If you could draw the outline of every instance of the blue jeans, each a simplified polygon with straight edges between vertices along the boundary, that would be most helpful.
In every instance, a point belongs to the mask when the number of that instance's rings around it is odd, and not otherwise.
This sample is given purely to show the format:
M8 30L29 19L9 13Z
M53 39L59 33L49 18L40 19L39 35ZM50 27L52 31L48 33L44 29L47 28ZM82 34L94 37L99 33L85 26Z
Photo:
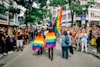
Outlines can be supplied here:
M64 58L68 59L68 47L63 47L62 45L62 58Z

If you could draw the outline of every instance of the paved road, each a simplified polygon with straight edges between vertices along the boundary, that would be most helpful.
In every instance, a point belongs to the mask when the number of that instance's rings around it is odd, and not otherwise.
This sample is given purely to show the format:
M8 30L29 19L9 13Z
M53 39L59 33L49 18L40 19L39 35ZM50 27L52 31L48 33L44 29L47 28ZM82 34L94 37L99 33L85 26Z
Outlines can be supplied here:
M95 57L89 54L84 53L76 51L74 55L69 54L69 56L70 56L68 60L64 59L61 58L61 50L56 50L55 48L54 53L54 60L52 61L49 60L47 54L48 53L44 53L44 54L40 56L36 56L35 51L34 53L31 49L31 46L28 46L24 51L18 54L18 56L15 56L15 59L14 57L7 62L3 67L100 67L100 59L95 58ZM57 46L57 48L59 47L61 46Z

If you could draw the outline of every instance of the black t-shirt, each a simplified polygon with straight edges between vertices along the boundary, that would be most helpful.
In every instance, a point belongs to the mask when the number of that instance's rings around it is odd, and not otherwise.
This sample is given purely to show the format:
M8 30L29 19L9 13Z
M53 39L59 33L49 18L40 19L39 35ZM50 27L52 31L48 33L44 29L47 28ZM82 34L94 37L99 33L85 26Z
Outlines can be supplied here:
M18 40L22 40L22 35L18 35Z
M96 40L97 44L97 47L100 47L100 38L99 36Z
M28 35L25 35L24 38L27 39L28 39Z
M2 37L6 38L5 37L5 35L1 33L0 34L0 44L4 43L4 40L3 42Z

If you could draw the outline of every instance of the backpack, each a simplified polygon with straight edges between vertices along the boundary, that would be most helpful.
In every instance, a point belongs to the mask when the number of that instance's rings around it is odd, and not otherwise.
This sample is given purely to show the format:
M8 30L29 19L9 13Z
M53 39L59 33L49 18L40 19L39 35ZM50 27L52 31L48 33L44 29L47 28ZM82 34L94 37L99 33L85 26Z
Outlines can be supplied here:
M68 44L69 44L69 37L67 36L65 36L65 43Z

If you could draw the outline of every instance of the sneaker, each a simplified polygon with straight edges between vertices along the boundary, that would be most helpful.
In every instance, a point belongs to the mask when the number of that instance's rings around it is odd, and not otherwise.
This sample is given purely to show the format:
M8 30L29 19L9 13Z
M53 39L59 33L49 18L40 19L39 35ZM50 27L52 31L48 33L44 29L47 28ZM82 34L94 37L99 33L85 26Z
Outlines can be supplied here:
M11 55L13 52L14 51L10 51Z
M0 59L3 55L4 54L0 54Z
M48 50L44 51L47 53L48 53Z
M3 53L4 56L8 55L6 54L8 53Z
M23 51L23 49L20 50Z
M8 54L10 55L11 53L9 50Z

